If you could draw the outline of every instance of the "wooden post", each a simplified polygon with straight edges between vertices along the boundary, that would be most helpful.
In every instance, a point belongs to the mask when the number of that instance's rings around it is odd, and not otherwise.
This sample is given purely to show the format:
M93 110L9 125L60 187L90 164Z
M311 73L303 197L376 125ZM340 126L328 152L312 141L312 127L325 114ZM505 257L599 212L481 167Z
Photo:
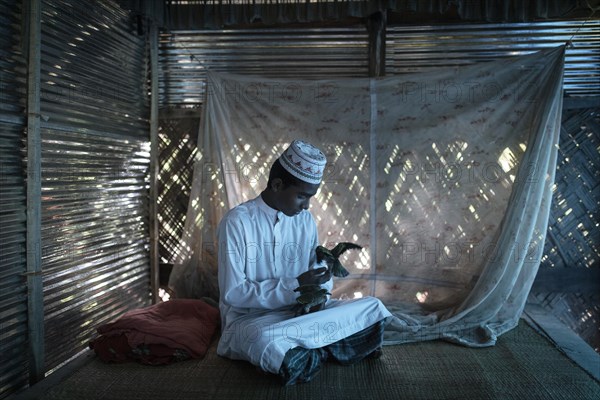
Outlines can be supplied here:
M369 62L369 77L374 78L380 77L385 75L385 42L386 20L386 10L375 13L369 16L366 22L369 38L368 52ZM377 206L376 208L377 172L373 165L370 168L370 233L371 234L370 247L371 265L372 271L376 270L377 259L376 220ZM377 109L378 105L376 83L376 79L370 79L370 86L371 119L370 124L370 158L373 163L377 156L376 150L377 146ZM376 279L372 279L371 284L371 295L375 295L376 289Z
M45 369L43 287L41 257L41 143L40 120L41 50L41 0L24 0L24 10L28 10L29 14L28 22L29 26L27 96L27 233L26 254L28 298L28 333L29 375L30 385L44 379Z
M159 113L158 82L158 30L155 23L151 21L150 32L150 51L151 85L150 135L151 144L150 153L150 176L149 203L150 255L151 281L151 291L153 304L159 301L158 293L159 283L159 261L158 246L159 234L157 213L158 191L157 187L159 162L158 157L158 117Z
M386 29L387 15L385 10L370 15L367 20L367 28L369 35L369 77L380 77L385 76L385 66L386 48L385 44L386 38Z

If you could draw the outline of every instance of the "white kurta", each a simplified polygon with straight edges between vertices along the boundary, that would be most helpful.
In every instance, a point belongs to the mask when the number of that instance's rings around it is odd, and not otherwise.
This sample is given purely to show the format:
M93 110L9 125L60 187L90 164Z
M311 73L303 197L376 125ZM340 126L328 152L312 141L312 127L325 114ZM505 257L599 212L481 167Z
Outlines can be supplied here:
M310 268L317 268L315 250L318 242L316 225L312 216L307 210L291 218L270 207L259 196L230 210L219 224L218 233L219 250L218 265L222 332L217 351L219 355L234 359L246 360L272 373L278 373L286 352L293 347L319 348L349 336L391 315L378 299L370 297L349 301L329 301L324 310L295 318L292 308L296 303L298 282L296 277ZM330 290L334 284L332 279L323 286Z

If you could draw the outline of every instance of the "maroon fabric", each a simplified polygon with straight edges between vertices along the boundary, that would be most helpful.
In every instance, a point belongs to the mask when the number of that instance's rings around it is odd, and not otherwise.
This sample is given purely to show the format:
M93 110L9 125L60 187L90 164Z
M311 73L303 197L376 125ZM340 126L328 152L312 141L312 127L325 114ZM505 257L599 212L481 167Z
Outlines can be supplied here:
M131 361L132 357L132 350L127 341L126 335L122 334L121 335L109 336L102 336L90 342L90 346L101 360L105 362L116 362L118 363Z
M219 310L201 300L189 299L176 299L143 308L129 311L115 321L98 327L97 330L102 336L90 342L90 346L103 361L121 362L133 359L150 364L163 364L182 359L187 355L193 358L200 358L204 357L219 323Z

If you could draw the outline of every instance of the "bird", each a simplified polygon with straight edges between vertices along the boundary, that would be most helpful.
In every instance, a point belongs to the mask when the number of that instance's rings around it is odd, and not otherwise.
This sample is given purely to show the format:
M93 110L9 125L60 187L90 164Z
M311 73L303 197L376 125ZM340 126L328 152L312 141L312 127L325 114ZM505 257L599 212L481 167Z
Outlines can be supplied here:
M303 315L321 308L320 306L327 301L327 296L332 294L318 284L307 284L297 287L294 291L299 293L297 299L298 307L296 312L296 316ZM352 249L362 249L362 247L356 244L348 242L341 242L331 249L331 250L323 246L317 246L316 251L317 262L325 261L332 274L337 277L345 277L350 274L343 266L338 258L346 251Z
M301 292L297 299L298 304L295 315L298 316L306 314L321 308L319 307L327 301L327 295L332 295L325 288L321 288L321 286L316 284L308 284L297 287L294 291Z
M362 247L356 244L348 242L339 242L334 248L330 250L323 246L319 245L316 249L317 262L325 261L330 269L333 275L337 277L345 277L349 275L349 273L343 266L339 260L339 257L346 251L352 249L362 249Z

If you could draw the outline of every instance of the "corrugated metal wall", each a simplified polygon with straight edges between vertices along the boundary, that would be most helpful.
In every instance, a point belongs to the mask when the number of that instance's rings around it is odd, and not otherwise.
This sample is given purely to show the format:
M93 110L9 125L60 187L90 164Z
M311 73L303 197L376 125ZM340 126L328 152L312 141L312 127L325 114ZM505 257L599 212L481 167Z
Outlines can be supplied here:
M527 54L545 48L559 46L572 39L573 47L567 47L565 58L564 88L566 95L600 95L600 20L588 21L559 21L528 23L437 25L431 26L389 26L386 33L386 75L395 75L423 71L433 68L462 65Z
M0 0L0 361L0 399L28 384L27 333L27 289L24 274L26 270L26 200L25 179L23 167L24 130L25 122L24 116L26 84L26 65L21 32L21 0Z
M281 78L286 77L308 78L349 77L367 76L368 70L368 34L363 25L345 28L309 29L263 29L208 31L180 31L162 34L160 38L160 106L196 106L201 103L204 95L206 69Z
M148 212L149 125L148 119L146 41L129 21L128 14L111 1L91 2L49 0L43 2L42 13L41 99L42 131L42 255L45 324L46 370L50 370L85 349L97 326L110 320L126 310L149 304L150 295Z
M368 75L368 33L363 25L343 28L288 29L290 28L187 31L176 31L162 34L160 40L160 107L186 107L200 104L204 91L205 72L207 68L222 71L279 77L324 78L334 76L363 77ZM600 95L600 51L597 44L600 39L600 20L581 21L556 21L528 23L482 24L458 24L415 26L388 26L386 30L386 76L423 71L430 68L461 65L525 54L549 47L558 46L572 39L573 47L567 47L564 84L566 95Z
M86 348L97 326L114 318L126 310L148 304L150 300L149 234L148 227L149 109L147 90L147 53L145 36L138 34L127 13L111 0L92 2L48 0L42 2L41 111L42 163L42 271L44 288L45 372L52 370ZM27 64L25 59L28 50L27 13L22 11L23 0L0 0L0 359L0 399L29 385L26 256L26 117Z

